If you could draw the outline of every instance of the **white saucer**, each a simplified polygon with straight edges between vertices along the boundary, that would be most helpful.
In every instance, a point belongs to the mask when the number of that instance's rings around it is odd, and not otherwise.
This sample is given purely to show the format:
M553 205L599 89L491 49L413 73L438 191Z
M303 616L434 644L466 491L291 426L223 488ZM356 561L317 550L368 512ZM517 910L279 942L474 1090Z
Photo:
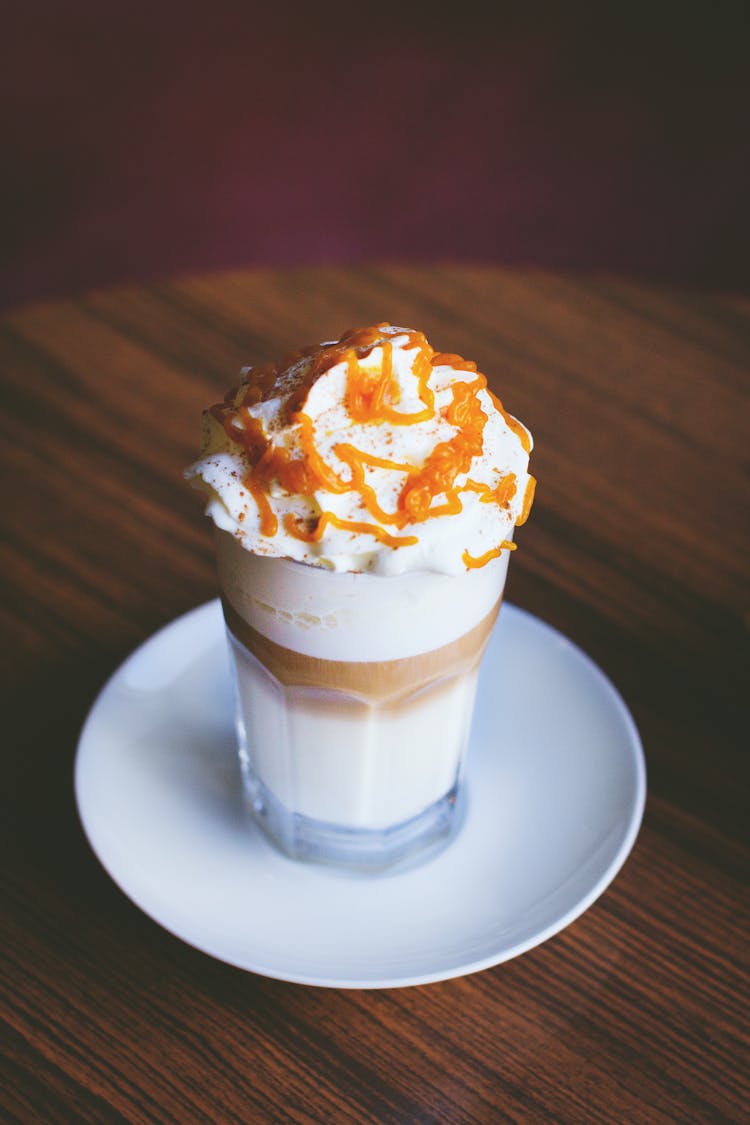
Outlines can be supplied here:
M504 604L483 664L466 772L467 815L453 843L420 866L390 875L362 876L290 861L272 848L245 810L234 747L227 659L221 610L217 600L184 615L152 637L117 670L95 702L79 740L75 782L79 812L91 846L110 875L133 902L172 933L218 959L270 977L318 986L391 987L441 980L486 968L525 952L570 924L603 892L625 860L637 835L645 801L645 767L638 732L623 701L599 669L561 634L516 607Z

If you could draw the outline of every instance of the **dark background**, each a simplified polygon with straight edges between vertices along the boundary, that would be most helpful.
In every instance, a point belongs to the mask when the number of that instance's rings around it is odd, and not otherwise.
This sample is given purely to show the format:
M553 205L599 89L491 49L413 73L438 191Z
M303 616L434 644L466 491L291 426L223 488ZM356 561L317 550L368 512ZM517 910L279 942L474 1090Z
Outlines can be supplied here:
M699 286L748 289L748 42L741 5L530 5L520 14L503 5L345 4L123 4L75 0L5 7L0 77L3 172L0 178L0 301L5 304L127 280L144 280L197 269L284 263L467 260L603 271Z

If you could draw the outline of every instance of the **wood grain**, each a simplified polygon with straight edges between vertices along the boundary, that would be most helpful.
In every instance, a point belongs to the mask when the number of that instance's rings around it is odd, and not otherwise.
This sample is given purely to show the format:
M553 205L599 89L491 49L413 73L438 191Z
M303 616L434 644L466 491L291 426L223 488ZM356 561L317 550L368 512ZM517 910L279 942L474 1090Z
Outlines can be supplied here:
M362 267L248 272L200 277L21 308L0 324L3 395L2 557L8 595L2 611L5 742L3 1015L5 1022L3 1120L23 1122L748 1122L746 948L745 743L748 527L746 502L747 412L750 308L745 300L593 279L470 268ZM197 450L200 409L221 395L240 366L381 318L422 328L435 346L475 358L507 406L534 432L538 501L511 565L508 596L567 633L604 667L632 707L647 749L650 793L646 821L633 854L612 887L585 915L549 943L492 971L424 988L367 992L309 989L243 974L187 948L138 912L108 879L86 846L74 811L71 776L77 733L94 694L123 657L156 628L215 593L211 538L181 471Z

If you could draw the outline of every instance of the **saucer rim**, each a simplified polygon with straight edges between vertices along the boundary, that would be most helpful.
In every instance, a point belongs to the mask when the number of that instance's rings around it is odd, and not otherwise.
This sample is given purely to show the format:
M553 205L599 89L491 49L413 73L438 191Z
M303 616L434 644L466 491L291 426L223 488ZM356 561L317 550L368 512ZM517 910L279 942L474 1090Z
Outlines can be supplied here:
M633 849L643 821L647 796L647 773L642 741L634 719L619 691L597 663L569 637L529 611L505 600L501 612L525 618L531 626L545 632L556 644L562 644L598 683L623 724L628 753L634 772L634 793L628 822L619 847L606 868L588 891L554 921L523 940L486 956L426 973L406 973L395 976L338 977L281 970L227 955L164 921L132 892L110 866L94 839L95 833L87 817L86 802L82 796L83 780L90 728L99 709L106 705L106 696L129 662L166 632L190 625L190 620L202 615L221 614L220 599L214 598L179 615L149 635L124 658L107 679L92 702L81 728L75 755L73 783L76 808L83 833L100 866L128 900L160 927L189 947L244 972L252 972L269 979L312 987L351 989L390 989L436 983L484 971L520 956L554 937L585 913L613 882Z

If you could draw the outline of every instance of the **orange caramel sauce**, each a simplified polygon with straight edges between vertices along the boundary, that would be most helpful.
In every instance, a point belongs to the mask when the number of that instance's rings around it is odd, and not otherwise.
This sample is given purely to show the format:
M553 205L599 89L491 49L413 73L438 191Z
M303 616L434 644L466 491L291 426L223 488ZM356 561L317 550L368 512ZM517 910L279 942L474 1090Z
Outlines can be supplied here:
M293 516L287 515L284 519L284 526L288 533L294 537L306 542L319 542L322 538L328 525L357 534L371 534L386 545L393 548L397 548L409 545L416 545L419 539L415 536L395 537L390 535L383 529L370 523L345 520L326 510L319 518L316 528L310 532L302 530L296 523Z
M517 491L517 483L515 474L510 473L501 479L494 489L484 483L467 480L462 487L462 491L472 491L478 493L482 502L495 503L501 507L506 507Z
M531 447L530 438L528 432L523 425L505 410L500 399L491 391L487 390L497 410L501 413L507 424L509 429L518 436L523 449L526 453L530 453Z
M353 457L361 464L393 471L411 473L416 471L416 467L412 464L395 462L358 450L353 446L347 443L342 443L334 447L334 451L343 461Z
M261 534L272 537L278 532L278 519L271 506L260 481L250 474L245 481L246 486L256 502L259 510Z
M427 384L431 369L428 359L421 350L415 359L419 396L424 405L421 411L410 413L394 410L391 404L399 400L399 386L393 375L392 360L393 344L386 340L382 343L383 359L380 374L361 367L356 351L352 350L345 355L348 367L346 407L353 422L381 424L385 421L395 425L409 425L430 420L434 414L434 394Z
M339 443L334 449L336 456L351 468L350 488L359 493L364 505L371 515L382 522L402 527L409 521L408 514L403 511L387 512L379 505L375 491L366 481L363 467L364 463L375 461L380 463L377 467L397 468L408 473L416 472L415 466L402 466L377 458L371 458L348 443Z
M313 422L311 418L302 412L292 415L292 420L300 425L300 444L307 459L311 473L323 487L335 493L343 493L350 490L352 482L342 480L326 463L320 455L315 444Z
M477 367L475 362L470 360L466 360L458 354L452 353L434 353L431 358L430 362L432 366L446 365L458 370L473 372L477 372Z
M288 354L280 366L270 364L250 369L244 380L210 411L233 442L241 445L251 466L243 482L258 505L261 534L271 537L278 532L278 521L267 496L274 480L287 494L311 497L319 489L335 493L357 492L364 508L378 523L345 520L325 510L310 531L289 514L283 519L287 533L305 542L319 542L329 526L359 534L370 534L391 548L417 544L417 536L395 537L377 524L387 524L395 528L462 511L461 491L475 491L482 501L506 507L517 491L516 475L509 473L494 487L468 480L458 488L456 479L469 473L473 459L483 451L483 433L487 418L477 398L477 392L488 387L485 377L477 372L476 364L455 354L434 352L421 332L404 329L408 348L417 351L412 363L422 408L411 413L397 409L401 391L393 370L393 343L382 335L387 321L373 326L348 331L335 343L313 346ZM447 422L458 430L455 435L435 447L421 467L371 455L344 441L334 447L335 456L350 469L346 480L325 462L316 444L313 419L303 410L310 390L321 375L343 361L347 366L345 404L353 424L413 425L435 418L435 396L428 384L434 366L444 365L476 375L472 381L453 384L451 402L441 411ZM301 377L287 404L287 420L298 427L302 457L292 457L286 449L273 447L261 420L250 414L249 408L267 399L274 391L279 373L295 363L302 363ZM405 474L394 512L383 510L374 489L367 483L365 467L389 470ZM491 399L527 453L530 449L529 435L523 426L505 411L499 399L490 391ZM464 551L463 560L468 569L480 567L516 544L506 541L476 559ZM529 480L518 525L526 521L533 500L535 480ZM382 360L377 371L362 363L376 347L382 348Z
M536 487L536 479L532 476L530 476L526 487L521 514L516 522L516 526L522 526L527 520L533 503Z
M456 477L469 471L473 458L481 453L486 417L476 396L477 391L486 387L486 380L480 375L472 383L456 383L453 388L453 399L446 412L446 419L452 425L460 427L459 432L447 441L438 444L428 457L422 469L406 480L399 498L399 508L408 512L412 522L421 522L436 515L455 514L461 510L459 490L454 487ZM445 494L445 503L435 508L431 507L433 497Z
M472 569L481 568L493 559L496 558L506 549L510 551L515 550L517 545L510 541L505 540L497 547L490 550L478 557L472 557L468 551L463 551L462 560L468 569Z

